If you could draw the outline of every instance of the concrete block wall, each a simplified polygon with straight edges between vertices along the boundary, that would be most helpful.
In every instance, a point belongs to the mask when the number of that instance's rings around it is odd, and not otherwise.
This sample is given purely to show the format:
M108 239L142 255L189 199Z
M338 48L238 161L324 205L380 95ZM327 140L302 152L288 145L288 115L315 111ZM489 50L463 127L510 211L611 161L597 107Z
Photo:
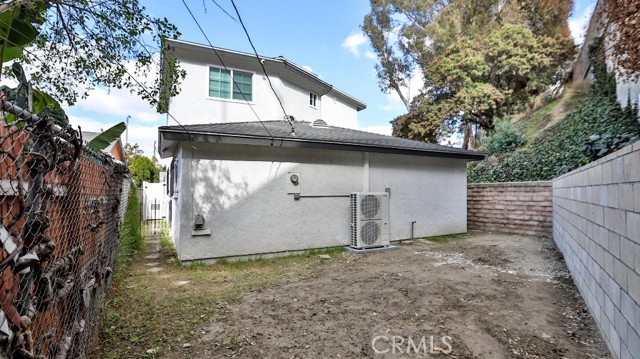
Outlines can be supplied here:
M640 141L610 155L558 178L553 181L553 237L561 251L574 280L608 344L614 358L627 358L640 359Z
M468 229L488 231L550 236L552 232L552 204L551 200L552 188L552 182L511 182L507 183L492 183L468 184L467 207Z

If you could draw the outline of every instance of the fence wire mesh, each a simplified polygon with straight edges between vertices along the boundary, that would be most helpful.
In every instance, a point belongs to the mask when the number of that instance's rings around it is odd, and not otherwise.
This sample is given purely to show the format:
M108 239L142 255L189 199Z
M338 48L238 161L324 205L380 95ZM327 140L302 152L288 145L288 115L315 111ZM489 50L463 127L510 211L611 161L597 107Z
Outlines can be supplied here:
M70 127L61 128L52 124L50 120L26 121L23 115L11 124L0 121L0 274L0 359L31 358L84 358L91 334L100 322L100 311L111 280L119 242L119 231L123 220L129 188L129 181L124 165L111 159L109 155L82 145L81 134Z

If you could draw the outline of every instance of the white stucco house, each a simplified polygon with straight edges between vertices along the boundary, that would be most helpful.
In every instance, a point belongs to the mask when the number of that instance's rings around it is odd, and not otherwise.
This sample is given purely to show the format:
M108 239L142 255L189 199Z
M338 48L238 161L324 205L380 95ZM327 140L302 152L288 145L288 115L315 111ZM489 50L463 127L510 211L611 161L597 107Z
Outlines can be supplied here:
M417 237L467 232L466 162L483 158L480 153L348 129L357 119L357 112L365 108L364 103L340 91L284 58L261 58L284 107L296 120L292 122L284 120L282 111L255 56L216 48L217 55L210 47L181 41L168 41L165 56L176 56L187 73L181 94L170 99L169 112L180 124L169 118L166 125L159 128L159 151L162 158L173 157L167 178L167 190L171 199L168 218L180 261L213 261L219 258L240 258L351 244L354 236L352 193L377 193L387 206L378 233L390 240L408 239L412 234ZM240 83L242 88L234 93L231 86ZM240 98L238 91L245 91L246 101ZM220 57L229 71L221 70ZM259 123L253 111L262 119Z
M166 40L163 61L177 57L181 69L185 70L186 76L180 85L180 94L169 99L169 113L183 125L209 123L256 121L258 117L262 120L282 120L284 115L279 102L271 88L272 84L289 116L293 116L297 121L311 121L322 118L329 124L350 128L357 128L357 112L366 108L364 103L335 88L312 73L282 57L261 57L262 67L255 55L219 48L214 52L210 46L177 40ZM168 125L179 125L172 118L168 116ZM262 65L268 73L269 79L263 74Z

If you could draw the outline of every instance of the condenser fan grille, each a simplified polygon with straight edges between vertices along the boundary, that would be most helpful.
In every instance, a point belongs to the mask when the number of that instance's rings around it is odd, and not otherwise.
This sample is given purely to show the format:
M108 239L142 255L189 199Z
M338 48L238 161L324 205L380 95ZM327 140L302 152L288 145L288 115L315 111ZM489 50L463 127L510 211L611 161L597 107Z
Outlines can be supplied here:
M366 222L361 229L361 241L367 245L371 245L375 244L378 240L380 233L380 228L377 222Z
M376 217L380 209L380 203L376 195L367 195L362 198L361 203L361 214L366 218L372 218Z

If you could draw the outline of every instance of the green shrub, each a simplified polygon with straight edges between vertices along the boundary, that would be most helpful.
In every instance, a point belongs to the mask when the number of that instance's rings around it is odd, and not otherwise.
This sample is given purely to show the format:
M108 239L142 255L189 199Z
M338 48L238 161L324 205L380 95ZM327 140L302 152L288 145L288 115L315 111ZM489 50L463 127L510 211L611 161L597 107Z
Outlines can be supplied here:
M483 140L483 144L486 148L489 154L497 154L512 151L526 143L525 137L517 130L516 130L508 120L496 121L495 131L488 136Z

